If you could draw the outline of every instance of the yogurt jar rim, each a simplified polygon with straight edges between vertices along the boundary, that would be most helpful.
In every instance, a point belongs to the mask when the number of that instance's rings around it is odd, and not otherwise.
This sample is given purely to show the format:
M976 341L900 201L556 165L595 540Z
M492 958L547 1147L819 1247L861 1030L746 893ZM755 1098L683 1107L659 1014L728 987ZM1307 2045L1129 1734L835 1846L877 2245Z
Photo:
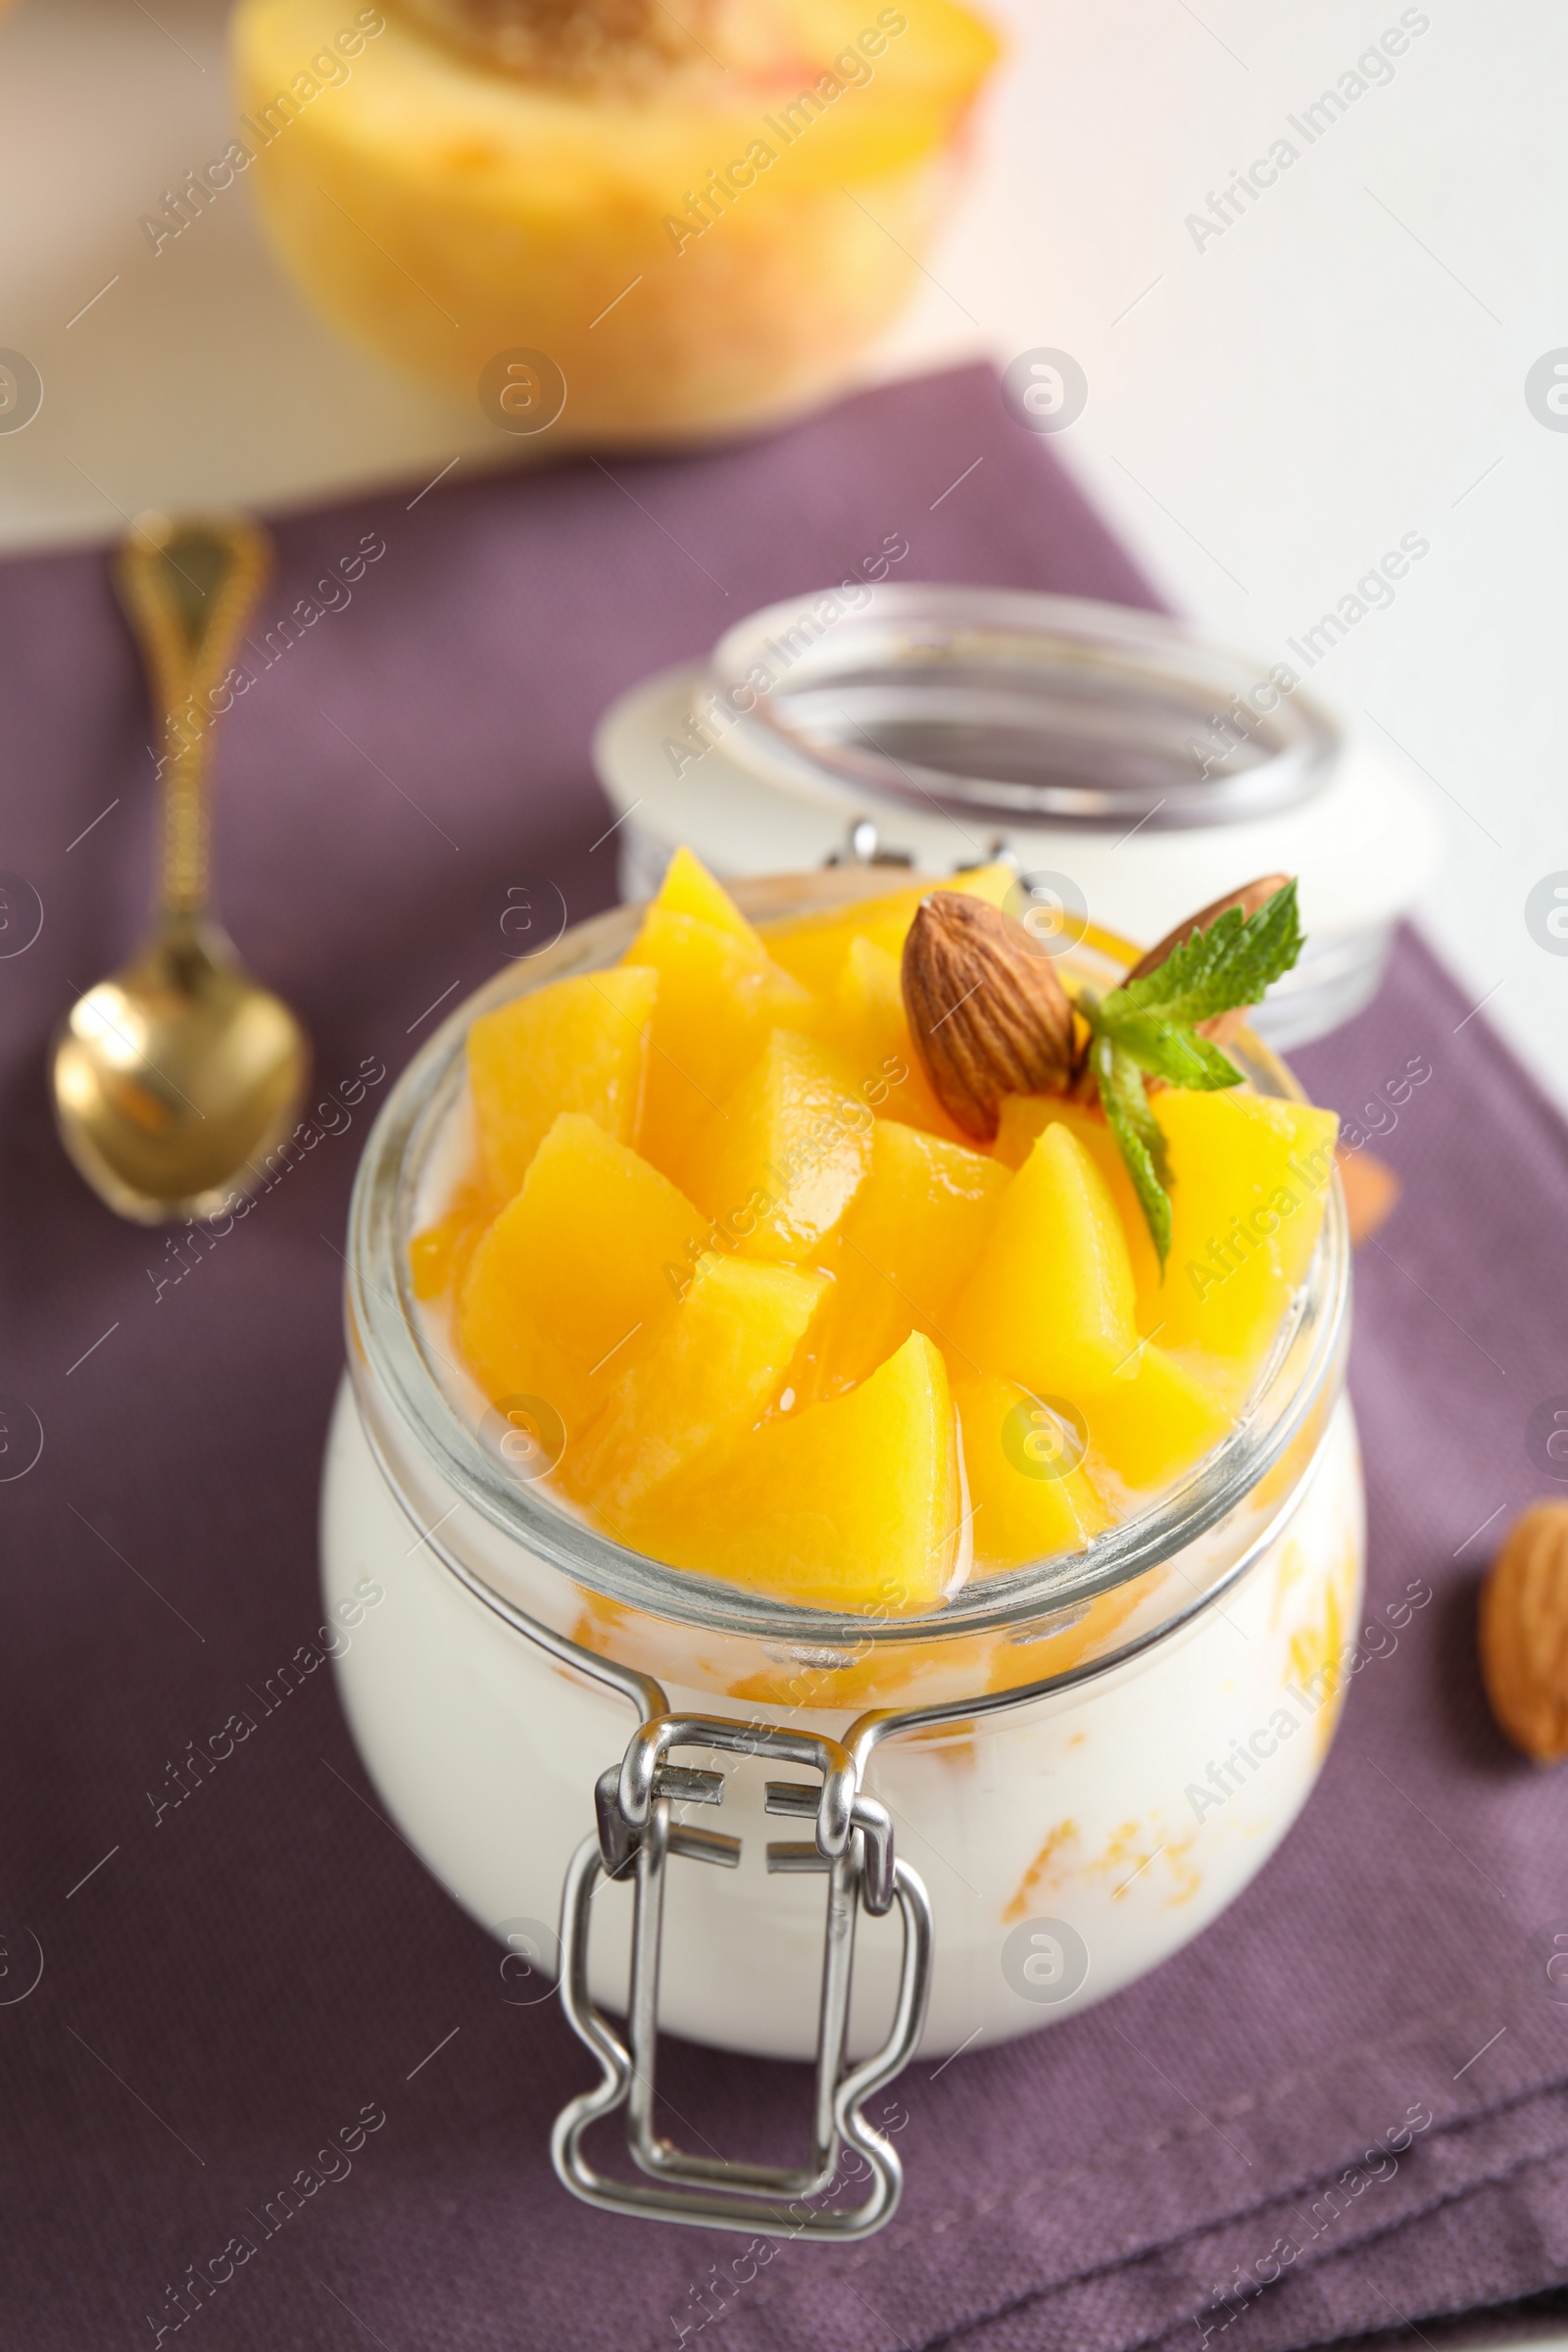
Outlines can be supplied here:
M573 926L549 951L503 969L457 1007L399 1076L365 1145L350 1204L345 1307L349 1366L367 1422L379 1426L388 1400L406 1440L484 1521L581 1589L672 1624L791 1645L876 1650L1039 1627L1042 1617L1084 1606L1167 1562L1235 1513L1303 1428L1342 1363L1349 1295L1349 1231L1337 1174L1330 1181L1323 1226L1309 1273L1238 1426L1149 1507L1097 1536L1084 1550L971 1580L933 1613L886 1618L808 1607L668 1565L621 1544L505 1471L440 1368L444 1360L414 1295L408 1250L423 1161L463 1095L465 1039L473 1017L552 980L612 964L635 935L643 909L630 905ZM887 872L843 870L733 884L735 899L754 919L824 911L888 892ZM1229 1048L1259 1091L1298 1101L1302 1094L1281 1062L1245 1031ZM1235 1573L1232 1562L1198 1604L1216 1597ZM1173 1625L1195 1613L1185 1604L1171 1613ZM390 1474L384 1443L374 1448Z

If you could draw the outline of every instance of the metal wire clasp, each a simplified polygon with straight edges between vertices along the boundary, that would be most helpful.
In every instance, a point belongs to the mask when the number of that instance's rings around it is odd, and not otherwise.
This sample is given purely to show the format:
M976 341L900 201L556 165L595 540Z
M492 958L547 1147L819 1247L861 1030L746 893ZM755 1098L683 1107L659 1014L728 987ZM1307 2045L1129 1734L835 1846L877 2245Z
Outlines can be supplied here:
M898 2154L862 2114L863 2102L897 2076L912 2056L923 2027L930 1985L931 1912L919 1876L896 1857L888 1811L860 1790L852 1751L830 1738L729 1719L662 1714L642 1723L623 1758L596 1786L599 1832L577 1848L563 1888L561 1995L568 2023L601 2062L602 2082L564 2108L553 2131L552 2155L559 2178L580 2198L601 2209L716 2228L843 2241L867 2235L889 2221L903 2189ZM810 2162L796 2169L732 2162L680 2149L654 2130L659 1981L665 1861L670 1853L728 1868L739 1864L741 1839L670 1821L673 1803L721 1804L724 1774L667 1762L671 1749L691 1746L752 1755L817 1769L822 1783L767 1782L765 1810L814 1823L812 1839L768 1842L769 1872L820 1871L828 1881ZM874 1916L900 1906L904 1928L903 1964L890 2038L872 2057L846 2071L845 2052L856 1924L861 1901ZM635 1902L626 2040L594 2005L587 1989L590 1905L600 1878L635 1878ZM580 2145L589 2126L625 2103L628 2151L650 2182L615 2180L592 2166ZM855 2207L810 2207L832 2183L845 2143L863 2156L871 2177L866 2196Z

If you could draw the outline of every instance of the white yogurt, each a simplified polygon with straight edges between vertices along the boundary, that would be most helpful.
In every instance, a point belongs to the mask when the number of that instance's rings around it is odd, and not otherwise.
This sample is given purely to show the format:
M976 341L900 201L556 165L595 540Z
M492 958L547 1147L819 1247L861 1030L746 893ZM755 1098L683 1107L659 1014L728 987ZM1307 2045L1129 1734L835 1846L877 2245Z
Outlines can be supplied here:
M1207 1925L1259 1870L1303 1803L1326 1750L1361 1588L1364 1509L1353 1418L1345 1396L1256 1562L1222 1596L1136 1657L1056 1693L936 1735L904 1735L874 1751L867 1786L891 1810L898 1851L926 1881L935 1914L934 1984L923 2048L928 2056L1031 2031L1140 1977ZM329 1605L368 1573L386 1592L336 1669L358 1746L393 1817L441 1882L486 1927L556 1922L566 1861L593 1825L593 1785L623 1753L635 1724L627 1704L560 1664L470 1596L411 1522L370 1448L346 1381L331 1430L322 1504L323 1583ZM824 1881L765 1874L762 1849L788 1826L763 1815L760 1761L680 1753L727 1772L722 1809L690 1808L690 1819L743 1838L741 1864L732 1873L677 1858L669 1864L661 2002L662 2024L695 2040L789 2059L813 2055L822 1950ZM850 2043L860 2054L885 2037L901 1943L897 1921L860 1918ZM607 1885L595 1900L591 1985L606 2008L624 2007L630 1893ZM427 1461L411 1462L425 1528L452 1505L440 1541L493 1546L501 1540ZM672 1708L780 1721L777 1710L665 1678ZM852 1713L794 1713L794 1725L838 1735Z

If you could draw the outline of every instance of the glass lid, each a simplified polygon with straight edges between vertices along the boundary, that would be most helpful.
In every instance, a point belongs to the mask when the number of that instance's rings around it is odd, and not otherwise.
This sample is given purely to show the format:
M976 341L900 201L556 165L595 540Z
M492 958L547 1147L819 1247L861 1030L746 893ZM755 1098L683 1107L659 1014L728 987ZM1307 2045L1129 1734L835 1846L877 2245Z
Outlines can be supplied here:
M1342 745L1335 724L1313 701L1248 657L1214 646L1185 624L1162 614L1055 596L949 586L875 587L858 610L835 591L766 609L733 628L714 649L711 683L739 717L725 737L730 758L760 773L837 782L887 800L932 804L1001 818L1053 817L1118 825L1198 826L1254 817L1298 806L1327 784Z

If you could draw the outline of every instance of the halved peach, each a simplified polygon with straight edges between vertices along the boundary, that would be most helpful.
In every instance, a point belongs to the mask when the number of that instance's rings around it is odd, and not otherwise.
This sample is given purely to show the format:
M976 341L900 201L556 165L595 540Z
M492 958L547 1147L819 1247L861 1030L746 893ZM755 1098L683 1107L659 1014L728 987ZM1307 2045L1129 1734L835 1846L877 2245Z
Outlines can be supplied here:
M998 51L991 33L956 0L756 0L690 20L681 8L646 12L664 40L617 56L612 12L593 3L512 13L539 24L611 21L588 72L557 71L549 55L504 65L493 27L509 13L472 0L352 9L341 0L240 0L230 36L241 120L265 221L282 258L329 320L395 363L474 400L483 370L499 359L512 409L490 409L495 422L549 427L514 450L586 441L659 442L780 416L827 393L920 282L917 257L950 205L965 115ZM545 355L552 389L545 399L527 355Z

